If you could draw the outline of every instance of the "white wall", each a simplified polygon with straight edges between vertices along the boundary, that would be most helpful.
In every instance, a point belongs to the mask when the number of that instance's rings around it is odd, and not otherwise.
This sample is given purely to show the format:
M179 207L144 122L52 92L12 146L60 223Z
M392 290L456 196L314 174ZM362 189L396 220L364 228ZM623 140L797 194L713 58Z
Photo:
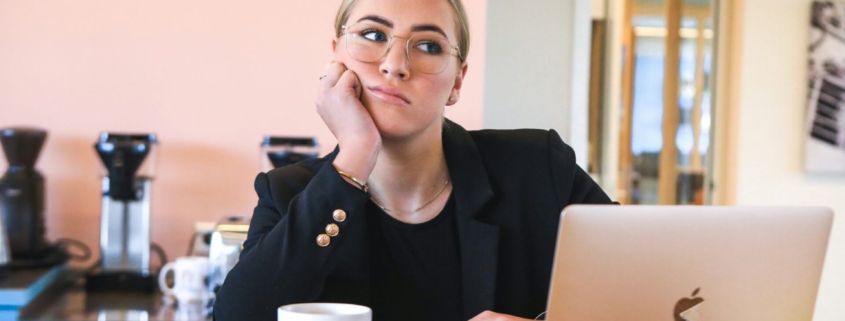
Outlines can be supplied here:
M802 170L806 99L808 93L807 82L807 54L811 0L744 0L741 31L742 43L739 66L739 79L735 79L739 85L739 116L737 129L736 200L737 205L817 205L832 207L837 215L832 235L818 300L815 320L845 320L845 221L845 175L816 176L804 174Z
M483 128L530 128L555 129L567 143L575 149L579 165L585 167L587 155L587 107L589 63L591 0L526 1L508 0L487 0L487 37L484 98Z
M592 0L591 2L592 6L591 11L591 18L596 19L601 19L606 17L606 9L607 5L606 0Z

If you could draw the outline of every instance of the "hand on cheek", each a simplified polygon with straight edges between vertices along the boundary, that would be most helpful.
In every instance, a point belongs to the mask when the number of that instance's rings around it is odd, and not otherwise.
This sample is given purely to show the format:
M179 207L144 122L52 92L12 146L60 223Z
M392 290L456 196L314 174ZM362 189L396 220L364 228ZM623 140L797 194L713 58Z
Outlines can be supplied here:
M334 163L337 168L350 174L360 180L366 182L375 164L381 145L381 136L369 113L360 101L362 87L356 73L347 69L342 62L332 62L327 65L324 73L320 78L315 104L319 115L338 141L341 150Z

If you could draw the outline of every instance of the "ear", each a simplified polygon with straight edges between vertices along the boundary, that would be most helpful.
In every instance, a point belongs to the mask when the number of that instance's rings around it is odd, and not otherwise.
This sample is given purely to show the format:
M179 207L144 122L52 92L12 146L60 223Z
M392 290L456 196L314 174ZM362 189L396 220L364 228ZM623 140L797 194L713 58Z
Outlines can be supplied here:
M338 43L337 38L334 38L332 41L332 52L334 53L336 51L337 45Z
M457 75L449 97L447 99L446 106L451 106L457 103L460 99L460 91L462 87L463 80L467 72L468 68L468 64L465 60L462 64L460 72ZM454 97L454 100L450 99Z

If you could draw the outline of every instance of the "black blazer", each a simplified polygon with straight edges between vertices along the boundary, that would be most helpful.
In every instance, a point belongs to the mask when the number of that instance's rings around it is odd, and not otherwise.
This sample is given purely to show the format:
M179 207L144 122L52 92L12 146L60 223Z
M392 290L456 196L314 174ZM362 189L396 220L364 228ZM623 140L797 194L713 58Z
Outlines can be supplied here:
M580 203L611 203L610 199L590 177L576 164L573 150L563 142L554 130L485 130L469 132L447 119L443 134L443 147L452 182L457 211L457 224L461 260L464 316L467 320L486 310L532 319L545 310L551 276L560 212L566 205ZM239 262L228 275L217 295L214 311L215 320L276 320L276 309L282 305L304 302L340 302L369 305L369 285L367 225L364 210L368 195L345 181L331 164L337 154L336 150L324 158L305 161L259 174L254 182L259 198ZM316 239L329 223L336 223L341 231L326 247L317 246ZM337 209L345 210L348 217L344 222L335 222L331 214Z

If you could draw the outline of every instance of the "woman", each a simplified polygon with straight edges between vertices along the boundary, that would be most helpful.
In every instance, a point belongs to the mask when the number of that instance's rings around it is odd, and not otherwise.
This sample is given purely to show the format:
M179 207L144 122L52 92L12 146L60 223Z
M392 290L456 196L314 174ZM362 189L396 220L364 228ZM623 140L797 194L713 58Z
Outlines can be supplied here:
M514 320L533 319L545 310L560 210L570 203L611 203L607 196L575 163L575 156L554 131L527 130L470 132L444 118L444 107L457 103L468 66L469 33L467 19L460 0L344 0L336 20L337 37L331 42L336 56L320 77L316 109L338 141L338 149L321 159L310 160L257 175L255 186L259 199L240 260L220 289L214 311L217 320L275 320L277 307L291 303L320 301L353 303L372 307L375 320Z

